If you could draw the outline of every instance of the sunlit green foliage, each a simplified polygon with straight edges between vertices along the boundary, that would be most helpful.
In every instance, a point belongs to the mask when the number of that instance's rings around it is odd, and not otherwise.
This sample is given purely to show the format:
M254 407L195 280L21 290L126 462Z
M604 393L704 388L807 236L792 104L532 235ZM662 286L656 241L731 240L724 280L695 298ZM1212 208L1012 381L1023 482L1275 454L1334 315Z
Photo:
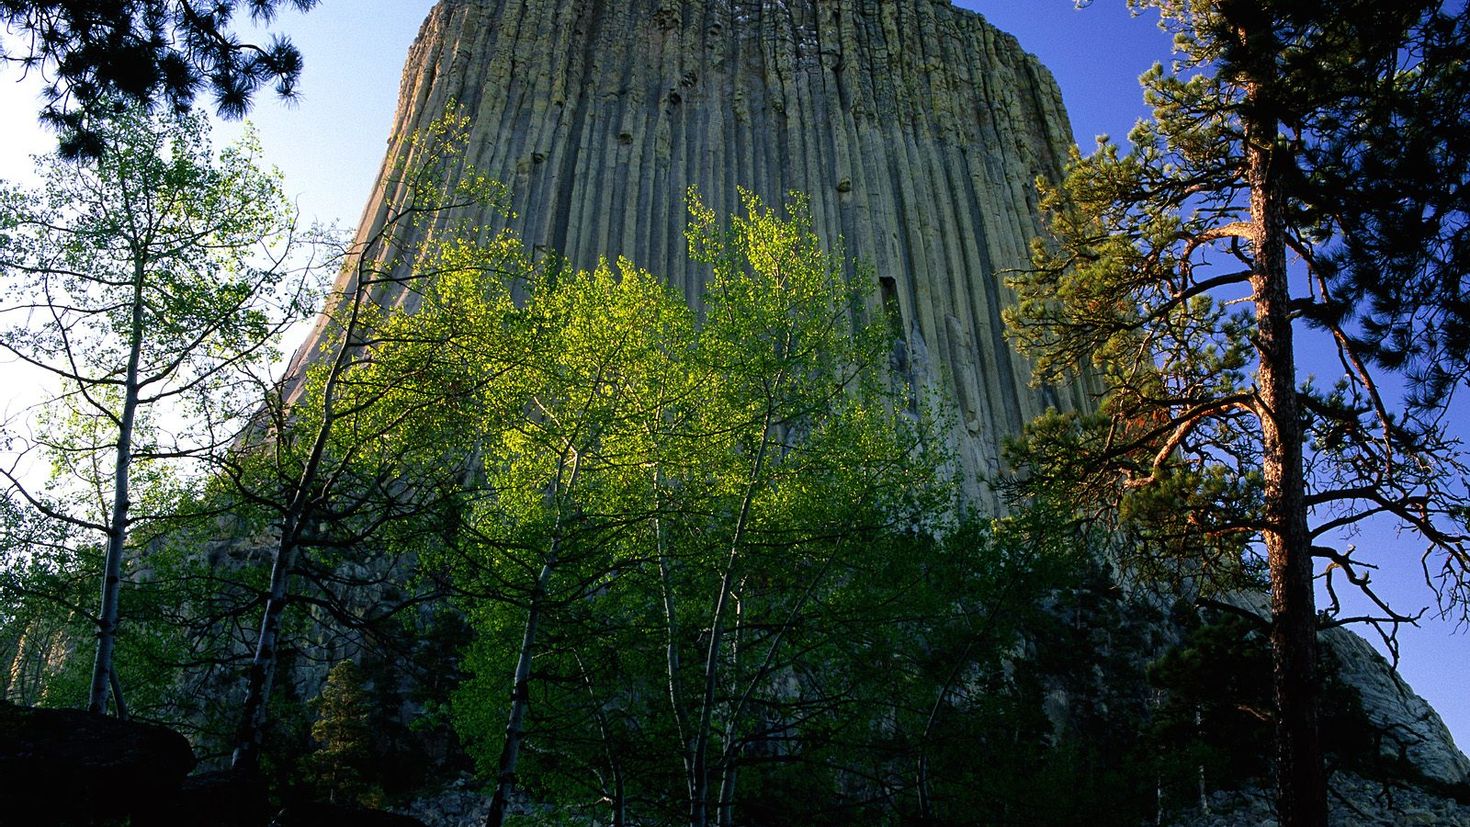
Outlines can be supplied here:
M266 734L270 696L279 662L288 606L308 601L336 621L368 630L422 599L394 585L409 578L417 542L445 505L445 477L414 481L401 455L416 445L412 435L432 432L412 427L423 407L384 404L394 393L394 383L361 383L358 377L371 376L377 346L389 335L384 304L461 267L447 251L478 237L481 229L468 215L502 206L504 189L461 162L470 121L453 106L446 114L406 138L378 184L394 196L386 214L345 251L335 290L328 298L318 329L318 352L299 352L285 379L269 388L248 438L238 441L220 465L233 498L263 517L272 534L269 556L270 578L246 679L231 767L247 773L255 768ZM298 573L315 586L309 596L299 594L292 581Z
M474 676L455 697L457 724L488 772L498 772L509 681L529 656L527 754L516 773L564 801L611 799L617 808L651 795L666 816L686 807L697 739L704 738L712 778L760 760L772 716L805 717L784 707L840 708L845 702L836 664L820 665L855 614L892 538L938 529L952 512L952 494L940 471L938 440L925 422L903 419L901 390L887 371L884 326L866 321L862 293L813 236L804 202L793 200L786 216L750 196L729 224L695 200L689 233L693 258L711 269L700 315L661 281L626 261L581 272L530 259L508 238L444 252L510 275L498 281L467 276L437 279L417 313L394 322L376 359L397 400L442 399L420 426L436 435L424 466L452 467L469 485L449 542L431 563L449 568L478 636L467 663Z
M251 133L216 155L210 147L207 122L201 117L171 119L124 111L106 125L107 154L85 165L42 158L43 185L35 194L5 187L0 222L5 231L0 260L7 280L3 348L23 364L32 365L49 402L36 408L40 423L10 422L8 452L31 448L45 452L56 476L84 491L75 518L103 524L108 499L95 493L110 487L112 449L122 412L136 296L144 335L137 343L142 394L133 455L135 473L141 484L152 474L164 477L226 441L258 400L235 368L276 361L274 332L308 312L309 285L282 260L296 223L277 173L261 168L259 144ZM145 484L136 493L142 502L151 487Z

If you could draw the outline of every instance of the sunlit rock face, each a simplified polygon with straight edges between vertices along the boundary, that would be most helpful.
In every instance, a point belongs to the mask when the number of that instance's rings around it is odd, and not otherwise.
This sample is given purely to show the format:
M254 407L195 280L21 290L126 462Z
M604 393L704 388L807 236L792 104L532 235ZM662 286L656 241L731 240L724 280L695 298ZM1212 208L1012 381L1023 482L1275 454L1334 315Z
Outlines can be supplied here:
M446 0L426 20L407 60L389 152L390 160L409 136L458 101L473 121L467 161L512 188L515 218L510 222L530 246L562 252L580 267L620 255L668 278L697 303L705 270L690 265L683 234L691 185L712 207L733 213L741 186L775 202L791 189L809 193L818 231L832 244L840 237L872 288L872 310L891 314L905 341L893 360L922 394L940 400L954 421L950 430L971 502L987 510L999 507L984 479L998 470L1000 443L1047 406L1076 407L1084 402L1081 388L1030 389L1028 368L1005 343L1000 311L1008 301L1002 272L1025 264L1030 238L1037 232L1035 179L1058 174L1070 134L1057 87L1047 70L979 16L934 0ZM393 194L381 186L363 216L364 234L380 221Z
M1025 265L1030 239L1038 232L1035 179L1058 176L1071 135L1058 90L1049 73L1009 36L944 0L443 0L427 18L408 57L384 169L403 153L409 136L441 115L454 101L473 123L465 162L512 188L514 217L483 215L486 227L511 226L532 247L564 253L579 267L622 255L667 278L698 303L705 271L689 262L684 237L688 188L725 214L737 211L742 186L773 202L792 189L808 193L818 232L864 266L851 272L871 281L870 311L894 319L903 339L892 360L924 397L939 401L951 421L949 432L971 504L994 513L1001 505L985 480L1000 468L1000 443L1049 405L1077 410L1091 405L1084 386L1032 390L1027 367L1003 338L1004 272ZM1469 767L1436 717L1359 639L1329 634L1350 685L1360 688L1368 718L1394 735L1382 747L1402 753L1433 789L1470 790ZM381 181L363 215L360 239L380 227L396 193ZM1460 803L1433 795L1431 823L1460 823ZM1223 803L1196 823L1267 823L1221 816ZM413 310L418 294L405 290L383 300ZM1264 792L1235 804L1269 811ZM319 351L308 341L297 362Z

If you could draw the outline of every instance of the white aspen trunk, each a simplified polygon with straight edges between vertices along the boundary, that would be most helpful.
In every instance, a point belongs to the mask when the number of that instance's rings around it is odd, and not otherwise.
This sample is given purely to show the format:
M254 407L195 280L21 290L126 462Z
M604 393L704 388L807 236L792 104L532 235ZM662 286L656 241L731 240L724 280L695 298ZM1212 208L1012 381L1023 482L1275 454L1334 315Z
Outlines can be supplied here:
M626 808L625 777L621 762L613 746L607 718L599 707L591 678L580 656L573 652L597 724L605 758L612 777L613 790L609 800L611 815L612 827L626 827ZM605 781L598 772L599 782L605 785Z
M487 827L501 827L506 819L510 796L513 791L520 748L524 737L524 719L529 707L529 689L533 656L540 622L553 573L561 551L562 527L561 519L558 513L554 518L549 547L533 589L514 674L512 696L504 743L498 766L496 787L486 821ZM580 457L568 439L559 458L556 478L547 486L546 501L549 508L559 508L558 500L561 493L574 487L580 468ZM572 467L564 483L567 459L571 455Z
M268 703L279 659L278 644L284 610L289 600L290 575L302 545L302 534L310 515L311 499L317 495L318 481L328 442L338 415L335 409L335 392L348 365L362 318L362 308L368 294L359 260L358 278L341 336L323 387L321 423L317 427L306 461L289 494L289 500L283 512L280 540L273 555L270 587L253 658L247 674L247 686L230 769L247 773L256 772L267 718Z
M655 513L653 524L655 551L658 562L665 619L667 684L668 695L675 720L685 774L686 792L692 802L694 791L693 746L681 684L681 658L679 646L679 627L671 565L664 542L662 522L657 511L662 507L661 480L659 472L654 470Z
M735 795L738 771L738 766L732 755L723 768L719 798L718 823L721 827L733 827L733 803Z
M768 409L763 426L761 444L753 464L752 472L738 514L726 563L720 580L720 589L711 623L710 638L704 665L704 683L699 722L693 734L693 787L690 803L690 827L709 827L708 811L709 779L708 753L714 701L719 671L719 655L722 647L724 618L731 595L735 571L758 480L764 468L767 441L770 433L771 413Z
M502 827L514 786L519 753L524 734L524 719L529 706L529 683L535 643L547 588L556 563L558 540L553 537L551 550L540 571L532 596L515 670L511 705L506 728L505 740L499 761L496 786L486 823L487 827Z
M144 302L142 293L145 274L143 260L135 260L129 339L129 353L124 382L124 398L118 429L112 501L97 630L97 646L88 697L88 710L96 715L105 713L110 689L117 684L114 672L114 655L118 622L122 563L128 531L128 515L130 507L129 476L133 453L132 442L139 396L139 368L143 337ZM127 717L118 695L118 717Z
M297 544L294 537L299 530L297 522L290 519L282 529L282 536L274 555L268 596L254 654L247 678L247 690L241 713L241 722L232 759L232 770L254 773L257 768L267 714L267 703L273 686L278 658L277 647L281 623L289 592L289 581Z

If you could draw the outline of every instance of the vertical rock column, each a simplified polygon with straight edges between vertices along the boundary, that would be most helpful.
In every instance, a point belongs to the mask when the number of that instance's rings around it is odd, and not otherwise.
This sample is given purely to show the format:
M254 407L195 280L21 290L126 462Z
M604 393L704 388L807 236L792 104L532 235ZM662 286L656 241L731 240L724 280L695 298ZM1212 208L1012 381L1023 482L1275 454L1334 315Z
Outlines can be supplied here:
M509 222L531 246L565 253L577 266L592 266L599 256L624 256L669 279L698 303L704 274L687 260L685 191L693 185L716 210L735 211L741 186L774 203L791 189L809 193L817 229L829 243L845 239L845 254L872 268L873 306L894 308L905 339L903 358L914 386L953 407L952 437L972 503L991 511L999 506L984 480L999 469L1000 442L1049 405L1081 408L1086 402L1082 386L1036 390L1027 387L1029 369L1004 342L1000 311L1010 299L1002 285L1004 270L1022 266L1037 228L1035 178L1057 175L1071 133L1052 77L1009 36L943 0L444 0L427 18L407 60L385 169L410 135L457 101L473 119L467 161L512 187L515 218ZM375 227L393 193L381 186L363 214L363 234ZM412 310L413 294L392 298Z

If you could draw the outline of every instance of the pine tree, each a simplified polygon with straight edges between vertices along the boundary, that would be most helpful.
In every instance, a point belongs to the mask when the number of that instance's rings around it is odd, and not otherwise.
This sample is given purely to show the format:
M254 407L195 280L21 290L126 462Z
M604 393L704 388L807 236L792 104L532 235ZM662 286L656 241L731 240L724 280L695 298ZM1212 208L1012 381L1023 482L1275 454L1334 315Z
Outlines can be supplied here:
M239 119L248 111L251 98L265 82L274 81L277 94L291 100L304 63L299 52L287 39L277 36L266 46L241 42L230 29L236 2L197 3L192 0L71 0L62 3L39 0L0 0L0 18L16 39L0 45L0 61L19 64L23 71L38 69L47 80L40 120L61 132L61 153L70 158L98 156L104 145L97 119L111 117L114 101L151 110L159 103L178 114L189 110L199 92L207 89L213 96L220 116ZM304 12L314 7L319 0L250 0L250 17L257 22L271 22L280 8L288 6Z
M343 660L330 670L318 700L318 718L311 728L312 738L322 745L310 756L310 762L316 773L316 781L327 790L329 801L336 803L343 801L358 803L370 790L364 771L369 765L372 755L372 709L360 669L350 660Z
M1463 610L1469 557L1463 459L1442 415L1467 373L1466 281L1470 166L1470 25L1455 4L1429 0L1389 4L1359 0L1131 0L1135 9L1158 8L1180 51L1173 72L1158 66L1142 79L1154 116L1134 129L1127 153L1106 141L1088 158L1075 157L1065 184L1044 194L1052 240L1037 247L1033 269L1012 281L1021 301L1010 317L1014 337L1037 357L1037 379L1045 382L1090 359L1107 387L1097 417L1048 417L1032 429L1029 490L1063 490L1145 520L1153 547L1172 539L1192 542L1194 573L1239 567L1240 554L1261 547L1270 588L1278 809L1283 825L1322 825L1326 818L1325 784L1318 742L1314 577L1346 580L1365 591L1384 636L1411 619L1377 596L1354 546L1336 543L1368 516L1390 516L1423 540L1426 576L1440 576L1442 607ZM1341 380L1326 388L1298 380L1304 337L1326 333L1343 368ZM1344 622L1333 590L1328 623Z

